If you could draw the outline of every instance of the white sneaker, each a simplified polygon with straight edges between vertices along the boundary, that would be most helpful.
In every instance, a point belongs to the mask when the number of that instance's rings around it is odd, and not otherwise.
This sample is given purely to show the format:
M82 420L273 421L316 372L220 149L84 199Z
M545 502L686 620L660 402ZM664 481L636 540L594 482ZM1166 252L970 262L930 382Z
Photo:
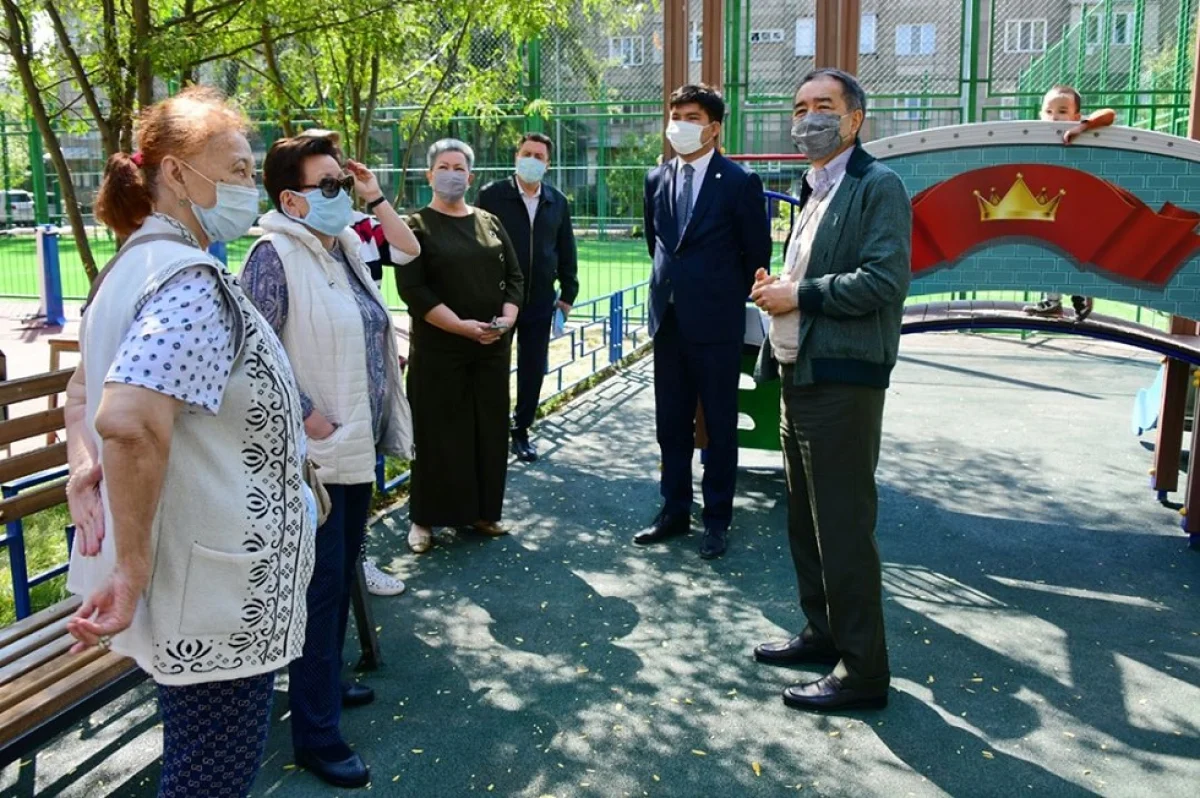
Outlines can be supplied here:
M405 583L401 580L381 571L375 563L369 560L364 560L363 565L364 575L369 593L380 596L391 596L403 593L406 588Z

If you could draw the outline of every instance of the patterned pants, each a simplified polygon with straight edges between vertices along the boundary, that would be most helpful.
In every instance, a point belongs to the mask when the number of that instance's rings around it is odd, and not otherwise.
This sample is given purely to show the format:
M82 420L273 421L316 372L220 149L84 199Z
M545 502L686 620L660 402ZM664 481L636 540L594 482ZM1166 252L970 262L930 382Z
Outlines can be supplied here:
M274 673L241 679L182 686L158 686L159 708L163 723L163 755L159 798L231 798L247 796L260 766L267 740L273 691Z

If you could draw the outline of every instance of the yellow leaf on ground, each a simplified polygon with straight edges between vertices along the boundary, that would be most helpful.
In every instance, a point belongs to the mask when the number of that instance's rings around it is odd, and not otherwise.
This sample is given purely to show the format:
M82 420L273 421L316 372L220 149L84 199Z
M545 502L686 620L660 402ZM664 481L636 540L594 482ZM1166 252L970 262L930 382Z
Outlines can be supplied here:
M413 754L422 754L424 753L424 749L414 748L415 749L411 749Z
M707 756L706 752L702 750L696 749L692 749L692 751L691 751L694 755L701 756Z
M995 758L993 753L989 751L985 750L986 751L982 751L982 756L987 759L993 759Z
M757 777L761 776L762 770L761 766L759 762L755 761L756 762L752 762L752 768L756 776Z

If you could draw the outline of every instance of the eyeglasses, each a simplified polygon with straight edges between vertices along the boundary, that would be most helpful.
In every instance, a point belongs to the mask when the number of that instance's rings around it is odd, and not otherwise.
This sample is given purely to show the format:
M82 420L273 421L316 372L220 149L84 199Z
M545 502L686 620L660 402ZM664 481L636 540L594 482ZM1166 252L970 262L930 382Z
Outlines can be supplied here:
M331 199L337 197L340 191L344 191L349 195L354 188L354 178L351 174L336 178L330 177L323 178L315 185L302 185L297 188L304 189L319 189L323 197Z

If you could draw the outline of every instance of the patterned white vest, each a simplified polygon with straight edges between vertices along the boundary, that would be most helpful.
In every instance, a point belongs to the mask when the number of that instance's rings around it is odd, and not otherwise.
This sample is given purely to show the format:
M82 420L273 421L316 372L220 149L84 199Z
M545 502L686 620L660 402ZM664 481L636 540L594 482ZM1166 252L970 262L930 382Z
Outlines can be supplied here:
M180 270L200 263L212 266L235 313L236 356L218 415L181 411L175 423L166 473L152 532L152 577L129 629L113 638L112 650L133 657L159 684L178 685L235 679L275 671L302 654L306 620L305 594L314 564L315 514L302 474L305 441L299 395L282 344L224 266L199 249L179 243L157 241L129 250L110 272L85 313L80 336L87 389L87 427L102 457L104 444L95 433L94 421L105 378L142 301ZM89 558L73 553L68 579L69 590L85 595L98 586L115 565L114 527L106 488L102 485L107 536L100 556ZM151 217L135 235L173 232L168 224Z

